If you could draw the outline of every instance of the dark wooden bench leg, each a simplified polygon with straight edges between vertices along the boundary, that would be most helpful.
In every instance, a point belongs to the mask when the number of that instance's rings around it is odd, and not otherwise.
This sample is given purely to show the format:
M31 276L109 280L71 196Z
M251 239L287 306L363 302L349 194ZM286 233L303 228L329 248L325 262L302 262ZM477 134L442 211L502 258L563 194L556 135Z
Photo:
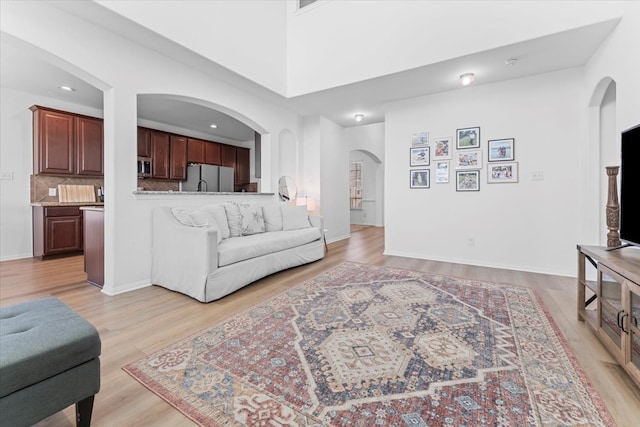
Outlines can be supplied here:
M76 403L76 427L90 427L94 398L95 394Z

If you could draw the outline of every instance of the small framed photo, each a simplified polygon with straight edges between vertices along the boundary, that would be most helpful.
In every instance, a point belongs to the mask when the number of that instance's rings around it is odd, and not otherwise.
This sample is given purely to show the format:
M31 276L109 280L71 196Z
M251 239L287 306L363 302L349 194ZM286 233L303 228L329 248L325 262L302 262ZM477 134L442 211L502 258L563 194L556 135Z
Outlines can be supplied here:
M430 169L417 169L415 170L410 170L410 188L430 188Z
M518 162L506 162L504 163L493 163L488 166L488 176L487 183L518 183Z
M433 158L434 160L438 160L451 159L452 151L452 137L441 137L433 139L433 149L434 147Z
M455 169L477 169L482 168L482 150L466 150L464 151L456 151L455 156Z
M435 163L436 183L448 183L449 181L449 163L448 161L445 161L441 162L437 162Z
M479 191L480 187L479 170L468 171L464 170L465 171L456 171L456 190L461 192L466 191Z
M457 129L457 133L456 146L457 149L463 149L480 148L480 127L473 127L471 128L467 128Z
M514 154L514 144L515 140L512 138L507 139L489 140L488 143L488 162L507 161L511 161L515 159Z
M414 147L410 148L410 167L421 166L426 166L430 165L430 146L423 146L421 147Z
M429 144L428 136L428 132L424 131L422 132L417 132L412 134L412 146L418 146L425 145Z

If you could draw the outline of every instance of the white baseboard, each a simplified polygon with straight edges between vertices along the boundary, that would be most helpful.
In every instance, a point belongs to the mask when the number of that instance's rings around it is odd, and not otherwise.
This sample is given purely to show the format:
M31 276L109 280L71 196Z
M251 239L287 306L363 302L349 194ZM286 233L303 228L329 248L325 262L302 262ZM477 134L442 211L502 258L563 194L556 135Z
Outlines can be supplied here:
M101 292L109 296L113 296L128 292L147 287L153 285L146 280L131 283L120 286L116 289L112 286L106 285L103 288Z
M9 261L13 260L24 259L33 257L33 253L28 253L26 254L16 254L4 256L0 257L0 262L5 261Z

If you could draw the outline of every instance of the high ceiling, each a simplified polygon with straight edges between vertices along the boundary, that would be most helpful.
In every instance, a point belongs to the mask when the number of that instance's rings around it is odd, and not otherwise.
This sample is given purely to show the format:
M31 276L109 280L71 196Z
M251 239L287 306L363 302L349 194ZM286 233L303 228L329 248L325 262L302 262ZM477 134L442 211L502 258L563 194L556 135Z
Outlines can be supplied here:
M612 20L451 60L301 96L287 99L183 48L174 43L115 14L104 11L104 15L97 17L94 5L92 10L75 9L74 13L112 29L139 43L174 57L178 56L181 61L215 74L231 83L247 87L255 93L303 115L321 115L345 127L384 121L384 104L391 101L454 90L464 90L456 82L456 69L473 70L476 74L475 86L584 65L616 26L618 20ZM102 92L78 77L64 71L55 65L16 45L14 40L2 33L0 60L2 86L95 108L102 109ZM231 141L246 141L253 139L253 130L227 115L206 107L178 100L154 98L139 100L139 118L194 130ZM68 93L57 89L62 84L76 88L76 92ZM360 124L353 120L355 112L365 113L365 118ZM504 62L512 57L519 60L510 67ZM218 129L210 129L211 122L219 125Z

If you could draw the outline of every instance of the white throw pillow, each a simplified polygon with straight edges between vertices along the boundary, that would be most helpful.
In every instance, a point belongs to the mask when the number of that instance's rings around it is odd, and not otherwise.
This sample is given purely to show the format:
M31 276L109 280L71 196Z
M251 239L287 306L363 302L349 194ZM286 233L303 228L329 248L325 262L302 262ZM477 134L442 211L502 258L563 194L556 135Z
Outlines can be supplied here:
M240 214L240 210L237 204L232 202L228 202L223 204L226 214L230 233L230 237L237 237L241 236L242 223L242 219Z
M217 222L211 213L205 210L190 208L174 207L176 208L172 208L172 213L177 220L183 225L193 227L205 227L215 229L217 232L217 240L219 244L222 239L222 234L217 224Z
M242 236L257 234L265 232L265 225L263 217L262 209L254 203L235 203L238 207L241 219L241 225L240 232Z
M281 207L283 226L283 230L293 230L307 228L312 228L308 218L306 206L293 206L285 205Z
M230 237L230 232L227 219L226 211L222 204L213 204L211 205L207 205L201 208L204 211L208 212L212 215L215 220L218 227L219 233L218 233L221 239L225 239Z
M283 227L283 222L281 208L280 204L273 203L271 204L267 204L262 207L263 216L265 225L265 231L269 232L274 231L282 231Z

